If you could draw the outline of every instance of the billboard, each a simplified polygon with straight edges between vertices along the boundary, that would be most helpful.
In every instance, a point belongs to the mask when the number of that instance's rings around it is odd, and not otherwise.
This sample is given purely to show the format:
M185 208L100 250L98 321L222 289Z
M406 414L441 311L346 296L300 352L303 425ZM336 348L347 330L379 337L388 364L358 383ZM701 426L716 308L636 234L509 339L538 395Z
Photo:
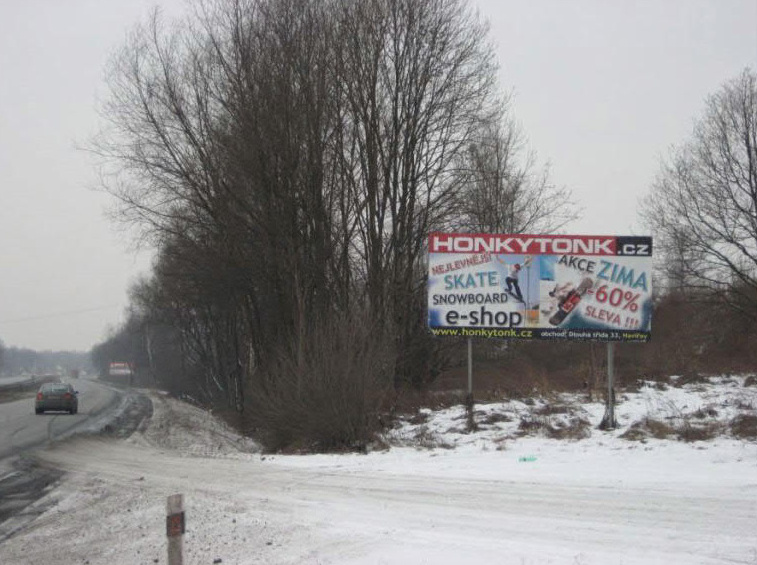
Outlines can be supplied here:
M130 364L126 362L111 362L109 366L109 373L108 373L110 377L132 377L132 369Z
M438 336L532 339L556 339L643 342L650 340L652 308L652 238L645 236L586 236L493 234L432 233L429 237L428 322L430 331Z

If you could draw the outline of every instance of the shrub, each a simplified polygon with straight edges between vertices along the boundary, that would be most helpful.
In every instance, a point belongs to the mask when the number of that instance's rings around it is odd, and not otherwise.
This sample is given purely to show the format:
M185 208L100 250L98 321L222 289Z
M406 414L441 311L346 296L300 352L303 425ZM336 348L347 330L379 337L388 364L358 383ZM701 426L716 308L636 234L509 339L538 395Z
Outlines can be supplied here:
M751 400L746 400L739 398L732 402L732 406L738 409L743 410L753 410L754 406Z
M675 429L671 426L664 422L650 418L643 418L643 419L633 423L628 430L619 436L623 439L634 441L644 440L650 437L657 439L665 439L675 434Z
M535 418L531 416L523 416L520 420L518 427L519 432L523 435L541 430L545 427L545 423L544 419L539 418Z
M518 428L520 435L536 434L542 432L547 437L553 439L567 439L576 440L588 438L591 434L591 424L586 418L573 414L558 418L525 416L521 418Z
M710 379L705 375L695 372L692 372L680 377L674 381L674 386L678 387L682 387L686 385L695 384L710 384Z
M685 421L677 430L677 436L679 440L687 442L706 441L713 439L719 435L721 428L720 424L716 422L712 422L701 425L691 425L690 421Z
M712 418L716 418L718 415L718 411L712 406L707 406L698 409L691 415L694 417L699 419Z
M548 437L555 439L574 440L587 439L591 434L591 425L589 421L582 417L571 415L570 418L557 420L549 423L545 430Z
M333 314L330 318L311 323L299 339L280 349L276 360L256 375L251 384L248 416L257 431L258 438L267 451L365 451L374 440L381 426L380 414L392 388L392 341L374 326L366 316Z
M562 404L550 404L548 403L544 405L535 409L534 408L534 413L538 415L546 416L560 414L566 414L570 413L571 409L569 406Z
M407 419L408 423L416 425L426 424L430 419L430 413L425 411L419 411L412 416Z
M502 412L492 412L484 415L480 418L480 423L483 425L491 425L504 422L507 423L513 420L512 416L506 413Z
M449 449L454 448L454 445L445 440L437 434L432 432L426 425L423 425L418 428L413 439L413 446L419 449L426 449L430 450L438 448Z
M757 440L757 415L747 414L742 414L732 419L730 423L731 432L733 436L740 439Z
M644 441L650 436L645 430L638 426L637 427L638 422L637 422L626 430L626 431L618 437L630 441Z

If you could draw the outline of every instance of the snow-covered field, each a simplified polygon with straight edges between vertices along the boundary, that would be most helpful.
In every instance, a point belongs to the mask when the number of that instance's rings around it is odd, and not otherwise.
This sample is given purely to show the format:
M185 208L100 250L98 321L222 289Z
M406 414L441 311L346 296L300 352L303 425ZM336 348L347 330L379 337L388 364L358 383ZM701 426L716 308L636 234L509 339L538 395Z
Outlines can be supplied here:
M477 405L477 431L468 432L462 406L436 412L424 411L406 419L386 436L390 449L360 455L266 456L204 411L153 393L154 417L127 441L83 436L39 453L42 460L68 470L63 482L36 503L48 510L0 545L0 564L64 563L88 565L166 563L165 500L172 493L184 494L188 528L184 540L186 564L452 564L471 563L604 565L613 564L757 564L757 442L749 428L757 414L757 386L746 386L743 375L678 386L642 386L638 391L618 393L618 429L608 433L596 429L605 409L601 403L586 403L574 395Z

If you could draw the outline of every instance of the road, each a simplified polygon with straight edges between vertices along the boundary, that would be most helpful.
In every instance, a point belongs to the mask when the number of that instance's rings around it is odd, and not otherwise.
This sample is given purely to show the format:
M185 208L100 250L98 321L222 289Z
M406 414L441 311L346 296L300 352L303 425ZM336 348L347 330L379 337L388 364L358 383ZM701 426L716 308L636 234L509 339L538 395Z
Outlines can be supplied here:
M238 460L192 458L139 443L105 441L100 438L81 438L39 454L44 462L66 472L65 489L51 500L51 508L20 535L3 544L7 565L54 562L99 565L164 563L165 496L183 492L188 509L187 565L200 565L214 562L269 565L318 564L364 565L418 563L490 563L584 565L615 564L716 565L732 563L754 563L754 494L716 483L694 491L673 483L663 488L648 488L641 483L616 489L581 481L574 484L538 483L507 478L477 480L462 478L340 469L338 464L325 469L297 469L260 459Z
M6 403L0 403L0 461L10 456L17 455L27 449L45 444L68 433L77 427L85 424L90 417L100 414L109 406L117 401L118 394L114 389L93 381L81 379L69 379L79 393L79 414L71 415L64 413L49 413L38 415L34 414L33 395L28 398Z
M12 392L14 397L25 396L18 400L0 403L0 543L16 529L33 520L45 510L44 506L35 508L34 503L54 484L60 479L62 472L50 466L39 466L33 458L26 457L26 454L69 435L83 431L102 431L107 435L122 430L128 436L145 413L149 413L149 401L135 393L119 391L109 386L89 380L79 379L68 379L79 393L79 412L74 415L61 412L54 412L38 415L34 413L34 390L27 393L19 391Z
M55 488L38 488L47 493L11 520L0 521L0 552L3 565L46 563L113 565L165 563L165 502L168 495L183 493L187 515L186 565L204 565L215 562L251 565L338 565L500 563L539 565L700 565L757 564L757 485L754 472L757 456L754 444L723 438L695 446L659 440L637 445L608 435L581 442L537 441L539 459L525 465L518 460L523 447L511 446L506 449L429 452L401 448L366 455L292 456L224 452L221 441L237 442L209 413L153 393L152 414L126 442L101 434L76 437L35 453L39 469L56 469L62 475Z

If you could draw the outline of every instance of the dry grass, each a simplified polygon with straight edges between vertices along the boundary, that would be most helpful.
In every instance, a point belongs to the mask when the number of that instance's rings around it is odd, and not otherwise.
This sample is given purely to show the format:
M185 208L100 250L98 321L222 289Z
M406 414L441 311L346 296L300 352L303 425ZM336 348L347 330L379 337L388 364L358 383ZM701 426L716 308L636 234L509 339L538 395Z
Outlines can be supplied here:
M535 409L534 413L541 416L547 416L561 414L569 414L572 410L570 406L563 404L550 404L548 403Z
M711 440L721 435L723 428L721 424L715 421L700 421L701 417L695 413L693 418L684 418L679 424L675 425L659 420L651 418L645 418L634 423L619 437L631 441L644 441L651 438L656 439L675 439L686 442L706 441Z
M493 425L499 423L508 423L513 421L513 417L507 413L499 412L493 412L486 414L482 414L478 411L476 415L481 425Z
M757 415L749 414L741 414L730 421L730 429L733 436L740 439L753 440L757 440Z
M676 431L673 427L666 423L652 418L645 418L634 423L619 437L631 441L642 441L650 438L659 439L665 439L669 437L674 436Z
M645 442L649 436L647 432L643 429L635 425L628 428L620 437L623 439L630 441L636 441Z
M553 439L568 440L577 440L589 438L591 434L591 423L586 419L581 417L573 416L566 421L562 421L552 422L546 429L547 436Z
M714 406L708 406L701 408L692 413L692 417L699 419L712 418L716 418L719 414L717 410Z
M574 441L591 437L593 426L579 401L580 395L560 395L552 393L547 395L533 394L508 407L491 406L473 411L475 427L466 427L463 422L467 419L467 413L456 414L453 418L459 422L436 437L425 428L417 432L419 445L424 448L451 447L442 440L447 435L468 435L482 429L503 432L502 441L535 436L559 440ZM620 437L629 441L666 440L685 442L706 442L725 435L749 441L757 440L757 413L754 409L754 400L743 394L730 397L722 404L706 402L689 411L676 405L670 400L660 399L647 415L623 430L619 430ZM433 410L421 410L412 417L406 415L403 421L424 427L428 424L430 429L434 419ZM702 384L709 379L693 373L687 379L689 392L699 389L706 394L712 388ZM636 388L650 387L665 390L670 386L663 382L638 381ZM726 422L725 413L735 408L743 411L743 415ZM620 394L618 399L633 400L630 394ZM734 392L733 385L742 381L737 379L730 383ZM703 394L702 400L712 397Z
M420 411L407 419L407 422L414 425L419 425L426 424L430 419L430 413L421 411Z
M591 434L591 423L584 417L572 414L567 417L558 419L542 416L525 416L521 418L518 428L519 435L534 435L542 433L548 438L566 440L578 440L588 438Z
M705 375L696 372L692 372L682 376L674 381L674 387L680 388L686 385L695 384L710 384L710 379Z
M535 433L544 428L546 424L545 419L541 418L537 418L530 416L523 416L520 420L518 430L521 435L525 435Z
M677 428L677 438L682 441L686 442L707 441L711 440L720 435L723 427L717 422L709 422L702 424L693 425L688 419L683 424Z
M444 440L440 435L433 432L425 425L417 429L412 442L413 446L419 449L424 449L431 450L439 448L446 449L453 449L454 445Z
M737 399L733 404L734 407L741 410L751 411L755 408L752 402L747 400L741 399Z

